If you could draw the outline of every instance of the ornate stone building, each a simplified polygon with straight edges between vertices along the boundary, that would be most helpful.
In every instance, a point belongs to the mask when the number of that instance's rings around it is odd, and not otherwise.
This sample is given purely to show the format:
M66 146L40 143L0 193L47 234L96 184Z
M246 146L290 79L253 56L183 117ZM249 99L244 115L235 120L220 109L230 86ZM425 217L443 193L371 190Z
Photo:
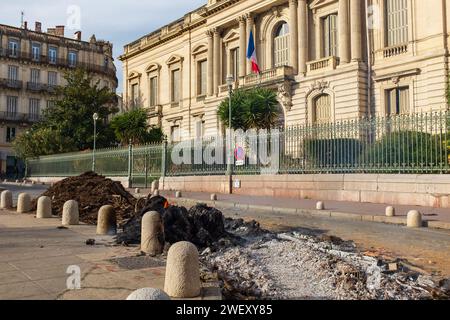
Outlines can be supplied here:
M322 123L371 115L388 115L447 109L445 94L448 74L449 6L446 0L223 0L209 0L206 5L163 27L125 46L123 56L124 96L129 102L141 105L151 111L151 124L160 124L173 141L180 139L180 128L192 138L202 135L209 130L221 130L217 115L218 104L227 96L226 75L231 74L236 79L234 87L265 86L277 90L285 125ZM250 65L245 56L250 30L254 31L258 61L263 71L260 76L251 73Z
M100 80L101 85L107 86L115 92L117 85L116 69L113 63L112 52L112 44L104 41L97 41L93 35L89 42L81 41L81 32L77 32L74 38L66 38L64 34L64 26L58 26L43 33L41 23L36 22L34 30L28 29L27 22L20 28L0 24L0 173L12 175L17 168L17 162L11 149L11 143L17 135L25 131L34 123L39 120L42 110L55 101L55 87L65 85L64 72L76 68L83 68L92 74L94 81Z

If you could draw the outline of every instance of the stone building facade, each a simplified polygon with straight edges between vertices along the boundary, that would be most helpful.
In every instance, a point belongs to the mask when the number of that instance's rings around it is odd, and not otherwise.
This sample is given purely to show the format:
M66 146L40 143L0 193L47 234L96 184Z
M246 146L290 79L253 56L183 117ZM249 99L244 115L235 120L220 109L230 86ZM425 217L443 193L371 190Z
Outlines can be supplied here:
M374 115L383 116L447 109L445 92L447 87L450 14L450 5L444 0L208 0L207 4L177 20L125 46L122 57L124 80L124 98L130 103L150 109L150 124L159 124L171 140L197 137L222 129L217 114L218 105L227 95L226 77L229 73L235 77L234 87L266 86L277 91L285 125L322 123ZM246 53L250 30L254 32L258 59L262 71L261 75L252 74ZM187 133L181 137L180 131Z
M43 32L41 22L35 22L35 30L28 29L27 22L20 28L0 24L0 171L2 175L6 174L12 176L17 169L17 162L11 149L11 143L15 137L24 132L34 123L39 120L43 109L55 102L55 87L65 86L64 72L76 68L83 68L92 74L94 81L100 80L100 85L109 87L114 93L118 83L112 55L112 44L104 41L97 41L93 35L88 42L81 40L81 32L77 32L73 38L65 37L64 26L58 26Z

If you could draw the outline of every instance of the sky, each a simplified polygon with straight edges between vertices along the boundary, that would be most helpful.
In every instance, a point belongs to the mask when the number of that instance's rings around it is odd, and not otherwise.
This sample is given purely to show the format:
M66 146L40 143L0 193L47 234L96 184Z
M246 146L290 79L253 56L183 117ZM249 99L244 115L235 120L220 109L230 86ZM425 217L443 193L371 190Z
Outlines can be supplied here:
M187 13L205 4L208 0L71 0L41 0L37 1L25 0L0 0L0 24L10 25L20 27L21 21L21 12L24 11L24 20L28 22L28 28L34 30L35 21L41 21L43 30L59 25L66 25L66 37L73 37L76 28L82 30L82 40L88 41L91 35L95 34L97 39L113 42L115 63L118 71L119 84L118 93L122 93L122 66L117 57L123 53L123 46L183 16Z

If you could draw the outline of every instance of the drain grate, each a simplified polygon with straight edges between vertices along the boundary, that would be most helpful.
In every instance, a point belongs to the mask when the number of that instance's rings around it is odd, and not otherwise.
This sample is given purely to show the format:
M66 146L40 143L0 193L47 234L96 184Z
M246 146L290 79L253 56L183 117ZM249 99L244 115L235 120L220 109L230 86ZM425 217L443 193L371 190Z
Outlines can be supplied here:
M147 256L141 256L137 257L125 257L108 260L111 262L117 264L120 268L125 269L132 270L136 270L155 267L161 267L165 266L165 261L155 258Z

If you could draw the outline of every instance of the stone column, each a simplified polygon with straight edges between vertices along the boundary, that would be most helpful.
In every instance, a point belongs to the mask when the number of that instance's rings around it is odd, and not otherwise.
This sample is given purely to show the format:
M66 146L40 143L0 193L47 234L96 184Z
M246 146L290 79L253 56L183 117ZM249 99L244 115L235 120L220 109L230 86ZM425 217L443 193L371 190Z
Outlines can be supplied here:
M207 68L207 94L208 96L212 96L214 92L214 80L213 82L214 74L214 69L213 71L214 66L213 59L214 59L213 50L213 34L211 30L207 30L206 34L208 42L208 47Z
M351 2L351 48L352 61L362 61L362 30L361 7L361 0L350 0Z
M306 74L306 65L308 58L308 41L307 28L308 24L307 19L307 0L298 0L298 13L299 21L298 25L299 47L299 57L298 68L299 74Z
M338 13L339 25L339 55L341 64L345 63L349 63L351 59L350 56L350 45L349 12L349 0L339 0L339 9Z
M239 23L240 36L239 45L239 77L245 77L246 73L246 63L247 57L246 59L247 43L248 38L247 36L246 21L246 17L241 15L238 19Z
M247 21L247 42L251 34L250 33L251 31L254 31L254 18L252 14L250 13L246 15ZM250 61L246 58L247 63L246 74L248 75L252 73L252 65ZM254 42L255 40L255 47L256 45L256 34L253 32Z
M221 83L220 78L221 80L221 74L220 51L221 53L220 46L220 31L218 28L214 28L213 33L213 42L214 50L213 48L214 56L214 94L217 95L219 91L219 86Z
M290 61L295 75L298 71L298 39L299 41L298 34L298 0L289 0L289 15L290 21L289 25L290 29L290 46L289 50L290 54Z

